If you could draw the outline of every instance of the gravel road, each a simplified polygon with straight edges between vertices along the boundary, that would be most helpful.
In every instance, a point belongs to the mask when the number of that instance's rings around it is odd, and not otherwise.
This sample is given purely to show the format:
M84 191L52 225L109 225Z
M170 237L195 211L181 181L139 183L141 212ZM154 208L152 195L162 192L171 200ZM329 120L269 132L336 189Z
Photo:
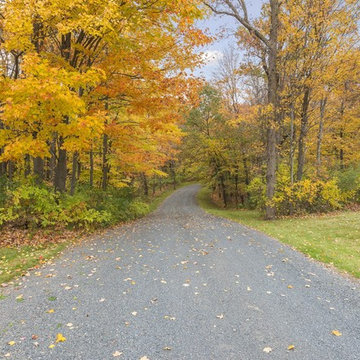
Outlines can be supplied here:
M60 258L23 278L18 288L6 289L6 298L0 301L0 358L21 360L34 359L58 360L149 359L259 360L264 359L339 360L360 359L360 299L359 282L347 279L306 258L297 252L262 234L233 222L206 214L196 204L195 195L200 186L193 185L178 190L164 202L158 210L144 219L110 230L66 251ZM62 342L55 342L58 333L67 339ZM332 330L338 330L343 336L332 335ZM294 345L294 350L288 350L289 345Z

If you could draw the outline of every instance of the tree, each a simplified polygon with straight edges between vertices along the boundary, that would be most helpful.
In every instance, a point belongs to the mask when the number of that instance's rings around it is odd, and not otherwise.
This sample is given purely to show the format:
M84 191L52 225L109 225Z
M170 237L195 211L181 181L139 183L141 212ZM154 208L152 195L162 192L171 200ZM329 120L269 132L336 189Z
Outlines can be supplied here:
M266 193L268 202L266 208L266 219L273 219L275 216L275 209L271 202L275 192L277 161L277 135L281 120L279 112L279 96L280 89L279 85L278 64L278 54L280 46L279 41L279 35L280 21L279 17L280 11L280 2L277 0L269 0L269 28L268 32L252 23L249 18L246 3L244 0L239 1L223 0L222 1L204 2L215 14L231 16L238 21L240 25L244 27L254 39L260 43L265 56L263 65L267 76L267 101L270 106L266 129L267 129L266 139L267 139L266 149L267 165L266 179L267 185Z

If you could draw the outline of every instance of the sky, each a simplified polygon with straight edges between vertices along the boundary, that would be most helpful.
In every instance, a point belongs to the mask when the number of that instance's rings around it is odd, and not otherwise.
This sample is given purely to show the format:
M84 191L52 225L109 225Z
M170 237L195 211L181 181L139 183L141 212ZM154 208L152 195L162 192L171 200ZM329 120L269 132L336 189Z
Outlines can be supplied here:
M225 50L230 47L236 45L236 41L234 35L233 35L238 26L237 21L231 17L227 16L223 16L213 15L208 19L198 22L198 26L202 29L207 31L211 35L216 36L217 40L200 50L205 53L207 64L199 69L196 70L195 75L204 77L210 81L217 68L218 61L222 57ZM253 18L260 16L261 7L265 0L245 0L248 8L249 16Z

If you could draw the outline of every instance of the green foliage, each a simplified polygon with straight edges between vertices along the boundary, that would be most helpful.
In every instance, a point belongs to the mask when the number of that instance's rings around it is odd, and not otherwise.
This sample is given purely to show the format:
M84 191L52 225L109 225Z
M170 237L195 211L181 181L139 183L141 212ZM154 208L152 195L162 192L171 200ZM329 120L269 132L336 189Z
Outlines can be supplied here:
M5 204L6 198L6 190L7 180L5 176L1 176L3 177L0 177L0 207L1 207Z
M352 200L356 202L360 202L360 167L350 167L347 169L337 173L336 176L339 187L342 192L344 197L349 200Z
M265 207L266 195L266 185L263 180L263 179L259 177L255 177L250 183L247 187L247 190L250 196L249 199L249 207L253 209L262 209Z
M6 199L3 205L0 209L0 225L8 224L13 226L27 228L69 227L72 228L93 228L110 225L122 221L132 220L139 217L143 216L149 212L149 206L145 203L135 199L130 189L111 189L107 191L102 191L98 189L83 188L79 189L74 196L63 194L55 193L45 186L41 187L30 184L23 184L12 190L7 190Z
M67 226L76 228L83 227L87 228L92 227L96 227L108 224L111 218L111 214L106 211L99 211L93 208L92 209L82 196L64 196L60 201L59 221Z
M26 185L21 185L12 191L8 189L7 198L5 202L4 207L0 209L0 225L8 222L19 227L46 227L55 225L58 219L59 209L57 202L57 195L44 188L42 188L28 184Z

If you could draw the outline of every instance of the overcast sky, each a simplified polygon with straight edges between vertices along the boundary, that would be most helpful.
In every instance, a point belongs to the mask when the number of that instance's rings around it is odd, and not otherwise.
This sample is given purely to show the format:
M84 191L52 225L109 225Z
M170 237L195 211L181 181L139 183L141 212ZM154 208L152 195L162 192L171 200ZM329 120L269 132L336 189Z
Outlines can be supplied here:
M238 26L238 23L232 18L228 16L214 16L201 22L197 25L202 29L207 30L209 34L217 36L217 40L202 50L204 51L207 59L207 65L196 71L196 75L206 77L209 81L216 69L218 60L222 57L223 52L232 45L236 45L236 41L233 34ZM265 0L247 0L248 11L251 18L257 17L260 15L261 7Z

